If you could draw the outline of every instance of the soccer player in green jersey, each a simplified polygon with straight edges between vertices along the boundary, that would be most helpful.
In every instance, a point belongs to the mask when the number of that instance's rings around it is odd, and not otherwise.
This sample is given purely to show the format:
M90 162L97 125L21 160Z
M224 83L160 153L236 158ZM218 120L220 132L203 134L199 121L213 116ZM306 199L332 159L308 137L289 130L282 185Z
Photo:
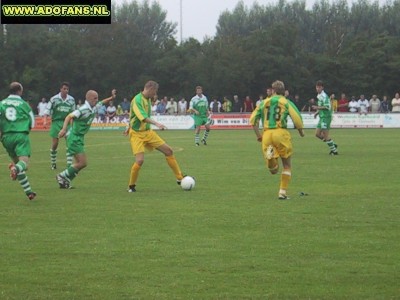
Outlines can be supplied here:
M260 103L251 115L250 122L259 142L262 142L262 151L268 167L271 174L277 174L279 169L278 159L280 156L283 166L283 170L281 174L280 189L277 198L283 200L288 199L287 192L288 186L291 179L291 158L293 151L291 140L291 136L287 128L287 117L290 116L301 137L304 136L302 117L296 106L289 100L284 97L285 87L283 81L274 81L272 85L273 94ZM259 123L262 119L264 129L262 135L259 130Z
M52 97L48 103L45 111L44 118L44 126L48 125L47 124L47 117L51 115L52 122L50 130L50 135L52 139L52 143L50 151L50 155L51 169L53 170L57 168L56 164L57 156L57 150L59 142L58 134L62 127L65 119L68 114L75 110L76 106L74 98L67 93L69 93L70 85L68 82L62 82L60 89L60 93ZM71 165L73 160L73 156L72 156L67 147L67 167Z
M22 85L18 82L12 82L10 85L10 95L5 99L0 102L0 123L1 141L13 162L9 166L11 180L18 180L28 198L32 200L36 197L36 193L32 191L31 187L25 172L28 168L29 158L31 154L31 149L29 135L30 130L34 127L35 121L31 108L28 103L21 98L23 91Z
M67 145L69 152L75 157L75 163L74 163L56 176L56 178L61 189L67 189L71 187L71 182L81 170L87 166L87 160L84 148L84 136L89 130L92 122L96 115L98 107L111 101L116 98L116 90L112 89L112 96L98 102L98 94L96 91L92 90L87 91L85 103L76 110L69 114L68 114L58 135L59 138L66 136L69 124L72 122L72 126L67 139Z
M203 94L203 90L201 86L196 86L196 95L191 99L189 107L189 112L194 113L195 131L195 145L198 146L200 145L200 129L203 124L206 130L205 131L203 137L201 141L203 145L207 145L207 140L210 130L210 125L212 121L210 117L211 115L209 110L209 106L207 97Z
M159 85L156 81L148 81L145 85L143 91L135 96L131 101L130 116L129 115L130 123L125 131L125 135L129 135L132 151L135 157L135 161L132 166L128 186L128 192L136 192L136 184L139 174L139 172L144 162L144 154L145 150L151 150L156 149L165 155L167 163L173 172L176 178L178 184L180 184L184 176L183 176L172 149L155 131L151 129L151 125L157 126L161 131L167 128L164 125L151 119L151 99L153 99L157 93Z
M330 150L329 155L338 155L337 146L334 141L330 138L329 134L330 126L332 119L332 111L331 102L329 96L325 93L324 89L324 85L322 81L317 81L316 86L316 90L318 94L317 97L317 104L312 107L317 110L319 115L319 120L315 134L317 138L321 140L327 144Z

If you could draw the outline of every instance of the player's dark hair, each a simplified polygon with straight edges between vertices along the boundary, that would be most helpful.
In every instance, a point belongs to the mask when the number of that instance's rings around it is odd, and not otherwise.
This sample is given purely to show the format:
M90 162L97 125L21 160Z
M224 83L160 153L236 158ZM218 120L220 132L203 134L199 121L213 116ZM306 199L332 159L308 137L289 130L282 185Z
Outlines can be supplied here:
M316 86L319 86L324 87L323 81L322 80L318 80L316 83Z
M60 88L64 86L68 86L66 87L70 88L70 83L65 81L63 83L62 81Z
M12 82L9 87L9 93L13 95L15 95L19 93L17 92L21 92L23 88L22 85L18 82Z

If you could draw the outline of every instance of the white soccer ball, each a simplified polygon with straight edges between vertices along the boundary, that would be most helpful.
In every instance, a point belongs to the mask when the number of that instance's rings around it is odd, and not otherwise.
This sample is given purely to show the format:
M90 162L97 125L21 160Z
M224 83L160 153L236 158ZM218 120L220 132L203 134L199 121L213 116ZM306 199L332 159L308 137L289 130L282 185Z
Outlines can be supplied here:
M181 181L181 186L183 190L188 191L192 190L193 189L195 185L195 181L193 177L189 176L185 176Z

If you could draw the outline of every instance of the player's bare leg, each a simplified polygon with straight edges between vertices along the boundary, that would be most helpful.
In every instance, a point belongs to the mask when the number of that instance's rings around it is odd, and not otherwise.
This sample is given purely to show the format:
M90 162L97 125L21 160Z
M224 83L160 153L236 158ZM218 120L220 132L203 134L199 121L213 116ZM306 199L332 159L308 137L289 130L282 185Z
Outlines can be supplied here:
M275 151L273 146L271 145L269 145L266 150L265 155L265 159L267 163L267 166L271 174L277 174L279 170L279 165L277 160L275 157Z
M324 135L321 129L319 128L317 128L316 131L315 135L318 139L323 140L324 140Z

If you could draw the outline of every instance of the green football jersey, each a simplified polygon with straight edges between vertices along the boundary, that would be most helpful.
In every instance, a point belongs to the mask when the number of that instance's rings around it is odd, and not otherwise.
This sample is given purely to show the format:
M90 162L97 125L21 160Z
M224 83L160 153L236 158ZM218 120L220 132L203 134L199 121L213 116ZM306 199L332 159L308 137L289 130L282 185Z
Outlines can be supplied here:
M317 95L317 102L318 106L322 106L327 108L319 111L319 114L320 118L329 117L333 116L332 115L332 109L330 100L328 95L323 91L321 93Z
M150 130L151 127L149 123L143 122L143 120L150 117L151 113L151 103L150 99L148 99L141 93L139 93L133 98L131 102L130 117L130 128L134 130L135 131L143 131Z
M98 102L96 106L92 107L90 105L86 100L84 104L76 110L71 113L74 117L74 120L72 125L71 132L75 135L79 135L81 136L86 134L89 130L91 126L92 122L95 117L97 113L98 108L101 104L103 102Z
M23 100L20 96L16 95L9 95L8 97L0 102L0 130L3 134L10 133L29 133L30 129L34 127L35 119L31 108L28 103Z
M207 97L205 95L201 95L201 96L196 95L191 99L190 103L189 108L197 110L199 113L198 117L207 117L208 107L209 106Z
M52 117L52 121L63 121L69 113L73 112L76 108L75 100L72 96L68 95L66 99L62 99L61 94L62 93L59 93L51 98L47 105L45 113L47 115L51 115Z

